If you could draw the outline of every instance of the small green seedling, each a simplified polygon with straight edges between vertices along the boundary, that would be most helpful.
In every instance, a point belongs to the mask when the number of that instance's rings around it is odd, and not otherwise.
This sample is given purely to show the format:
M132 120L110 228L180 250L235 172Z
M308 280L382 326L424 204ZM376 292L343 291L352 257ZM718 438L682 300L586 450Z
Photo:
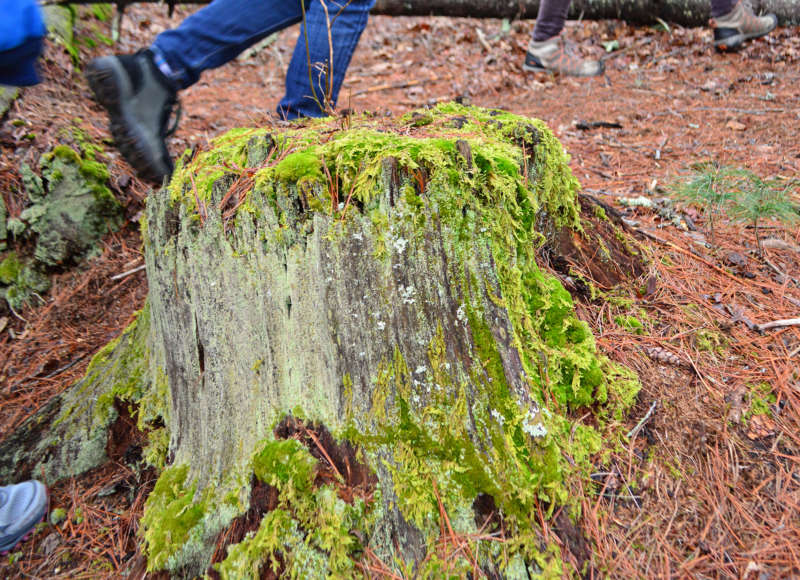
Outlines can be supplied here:
M717 217L724 212L725 207L734 197L737 184L742 178L742 171L735 167L722 165L715 161L692 164L692 173L673 186L671 190L674 195L685 202L698 205L706 212L713 246L716 246L714 225Z
M775 220L787 224L800 221L800 207L791 201L789 194L792 189L798 187L798 180L791 180L783 183L776 179L763 179L754 173L746 169L722 165L714 160L693 165L691 174L671 188L673 194L683 201L700 206L707 213L712 245L716 246L714 226L716 218L725 213L737 221L751 224L754 228L759 254L764 255L759 232L759 224L765 220Z
M800 186L800 182L794 180L783 183L775 179L765 180L749 171L745 171L741 180L739 193L731 200L730 215L739 221L749 223L753 226L758 247L759 255L763 256L763 249L759 232L759 223L764 220L773 220L788 224L800 222L800 208L790 200L789 194L792 189Z

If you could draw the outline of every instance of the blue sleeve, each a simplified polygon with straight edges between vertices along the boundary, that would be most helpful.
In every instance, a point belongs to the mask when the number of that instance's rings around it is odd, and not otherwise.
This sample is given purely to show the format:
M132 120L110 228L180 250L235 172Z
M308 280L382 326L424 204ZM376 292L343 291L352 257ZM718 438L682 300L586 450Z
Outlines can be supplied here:
M0 51L6 51L20 46L28 40L45 36L46 30L42 17L40 8L36 0L0 0Z

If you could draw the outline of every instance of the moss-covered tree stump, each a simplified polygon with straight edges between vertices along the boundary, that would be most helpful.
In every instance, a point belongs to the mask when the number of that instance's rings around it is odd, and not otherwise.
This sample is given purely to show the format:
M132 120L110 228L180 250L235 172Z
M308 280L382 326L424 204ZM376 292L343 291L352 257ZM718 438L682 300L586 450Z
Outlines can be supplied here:
M81 433L108 426L115 417L114 399L140 403L139 426L152 432L147 458L164 469L146 505L142 535L149 568L189 576L211 570L230 578L255 577L269 569L302 578L361 575L367 567L440 574L443 569L465 573L476 566L512 578L535 573L561 574L560 548L540 535L540 521L560 506L577 516L574 481L589 469L591 456L614 441L613 423L632 402L639 386L633 374L598 354L590 328L575 316L572 298L556 277L536 265L541 252L555 256L590 244L592 255L618 269L615 252L636 263L619 230L608 221L606 241L581 216L576 189L562 146L542 123L496 111L448 105L413 114L393 125L369 119L331 119L277 129L235 130L217 140L212 149L180 160L170 185L149 198L144 233L150 294L148 308L134 330L93 364L104 372L104 393L85 406L93 418ZM469 549L448 559L437 543L442 536L472 538ZM61 406L56 415L77 414L77 403ZM592 212L598 223L608 220L600 210Z

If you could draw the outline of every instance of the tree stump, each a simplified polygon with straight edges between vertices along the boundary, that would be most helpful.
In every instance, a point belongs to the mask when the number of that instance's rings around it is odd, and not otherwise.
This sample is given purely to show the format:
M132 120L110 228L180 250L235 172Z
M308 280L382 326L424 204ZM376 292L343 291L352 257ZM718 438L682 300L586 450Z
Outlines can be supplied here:
M583 214L563 147L541 122L499 112L448 104L408 115L399 122L344 117L263 129L237 129L218 139L209 151L190 153L180 160L170 184L149 197L143 231L150 294L146 316L140 316L137 337L148 324L147 346L136 351L143 371L134 385L106 384L108 400L140 402L139 427L153 429L147 459L164 469L146 505L143 536L149 571L166 570L180 577L209 572L229 579L283 573L297 577L354 576L392 570L433 574L477 571L526 578L528 573L560 574L562 563L559 546L541 534L541 520L562 505L576 516L575 481L590 470L590 458L619 435L612 426L636 397L637 378L599 353L589 327L575 316L572 298L556 277L536 264L542 255L566 272L585 255L614 280L642 273L636 248L618 224L588 199ZM101 415L106 426L114 421L113 409Z

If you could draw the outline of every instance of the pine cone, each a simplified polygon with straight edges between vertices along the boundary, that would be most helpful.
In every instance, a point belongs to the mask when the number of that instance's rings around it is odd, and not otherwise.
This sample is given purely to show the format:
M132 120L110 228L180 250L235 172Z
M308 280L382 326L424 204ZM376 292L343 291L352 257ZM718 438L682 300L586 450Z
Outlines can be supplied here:
M645 349L646 354L652 359L657 361L663 363L686 368L690 368L690 364L675 354L661 347L651 347Z

